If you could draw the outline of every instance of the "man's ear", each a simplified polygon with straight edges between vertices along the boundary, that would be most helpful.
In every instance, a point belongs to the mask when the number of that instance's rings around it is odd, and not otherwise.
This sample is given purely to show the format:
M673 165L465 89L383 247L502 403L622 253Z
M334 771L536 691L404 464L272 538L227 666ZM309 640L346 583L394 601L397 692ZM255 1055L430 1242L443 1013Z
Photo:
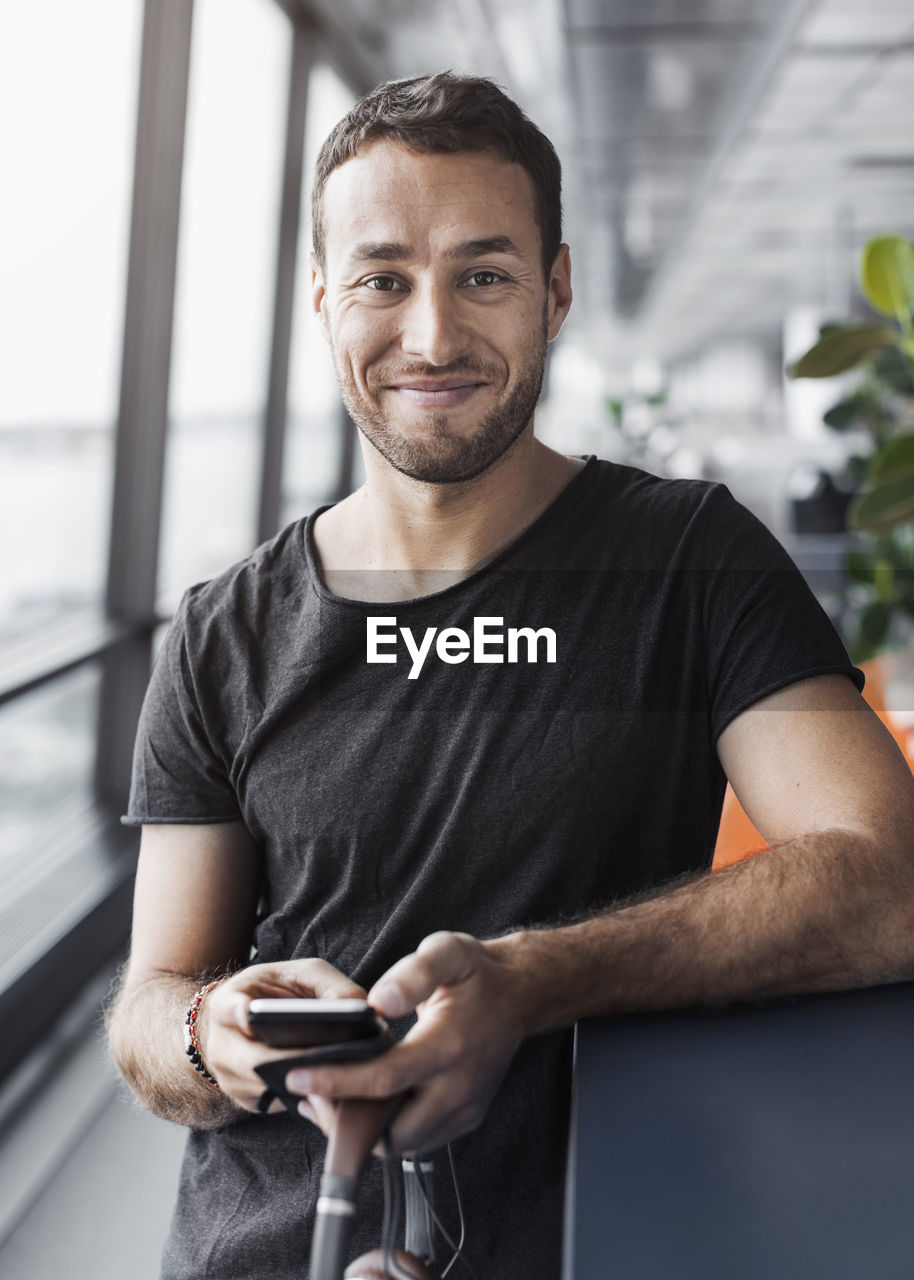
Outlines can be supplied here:
M318 320L323 335L328 344L331 340L330 331L326 311L326 290L324 280L324 273L312 249L309 256L311 276L312 308Z
M568 245L563 243L559 248L552 266L548 285L547 308L547 340L551 341L558 335L570 308L572 300L570 252Z

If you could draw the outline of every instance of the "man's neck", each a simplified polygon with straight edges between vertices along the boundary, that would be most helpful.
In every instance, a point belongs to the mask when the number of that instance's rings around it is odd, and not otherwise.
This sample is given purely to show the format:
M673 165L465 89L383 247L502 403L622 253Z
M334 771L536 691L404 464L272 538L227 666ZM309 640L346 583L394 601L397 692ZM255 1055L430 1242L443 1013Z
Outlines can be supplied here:
M334 593L348 598L379 601L395 601L431 594L464 579L515 541L551 504L582 466L581 461L556 453L526 433L497 464L473 480L454 484L427 484L399 474L374 452L366 458L367 484L315 521L314 538L324 584Z

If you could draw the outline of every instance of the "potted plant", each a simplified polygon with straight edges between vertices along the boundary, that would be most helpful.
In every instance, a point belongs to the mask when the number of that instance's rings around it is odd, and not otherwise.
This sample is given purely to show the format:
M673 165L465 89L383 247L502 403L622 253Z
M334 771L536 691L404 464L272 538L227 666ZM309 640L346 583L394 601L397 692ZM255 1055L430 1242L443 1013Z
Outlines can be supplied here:
M859 367L862 377L851 392L825 414L825 422L837 431L863 427L870 437L871 451L859 464L861 487L848 508L847 527L861 535L859 546L847 557L847 569L863 603L852 635L847 637L853 658L860 662L914 637L914 245L901 235L884 235L869 241L862 252L860 279L863 294L874 311L892 321L825 325L816 344L788 369L790 377L831 377Z

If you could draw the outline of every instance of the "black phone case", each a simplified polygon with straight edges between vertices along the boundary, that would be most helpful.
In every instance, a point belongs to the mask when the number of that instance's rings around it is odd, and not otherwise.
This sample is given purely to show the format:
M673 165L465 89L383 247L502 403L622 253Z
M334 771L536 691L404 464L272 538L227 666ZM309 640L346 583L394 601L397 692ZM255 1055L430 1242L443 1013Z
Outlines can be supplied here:
M369 1016L349 1019L340 1022L317 1019L304 1023L291 1019L285 1021L259 1018L254 1013L250 1014L249 1021L252 1032L270 1047L302 1052L320 1048L335 1047L340 1044L351 1041L373 1041L378 1033L380 1023L376 1014L369 1010ZM309 1030L316 1031L326 1038L312 1040L307 1039ZM328 1034L339 1038L328 1039Z
M313 1066L328 1063L342 1063L369 1060L381 1054L395 1042L388 1028L379 1025L378 1034L369 1038L342 1042L334 1045L323 1045L279 1060L263 1063L254 1068L268 1087L258 1101L258 1111L266 1112L273 1100L278 1097L289 1112L297 1115L297 1105L302 1100L300 1096L289 1093L285 1087L285 1077L292 1068Z

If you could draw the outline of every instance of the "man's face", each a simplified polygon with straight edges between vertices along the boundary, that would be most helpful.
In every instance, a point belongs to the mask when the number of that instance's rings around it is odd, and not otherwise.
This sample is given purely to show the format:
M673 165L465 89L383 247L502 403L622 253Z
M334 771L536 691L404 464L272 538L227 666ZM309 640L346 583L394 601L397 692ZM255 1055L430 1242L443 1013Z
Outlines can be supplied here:
M363 434L395 469L425 482L442 483L470 479L495 463L529 425L541 387L546 344L559 330L571 300L567 248L561 248L548 283L544 280L532 182L526 171L488 151L447 154L414 153L394 142L379 141L369 145L329 175L324 194L325 269L314 268L314 304L330 343L345 405Z

